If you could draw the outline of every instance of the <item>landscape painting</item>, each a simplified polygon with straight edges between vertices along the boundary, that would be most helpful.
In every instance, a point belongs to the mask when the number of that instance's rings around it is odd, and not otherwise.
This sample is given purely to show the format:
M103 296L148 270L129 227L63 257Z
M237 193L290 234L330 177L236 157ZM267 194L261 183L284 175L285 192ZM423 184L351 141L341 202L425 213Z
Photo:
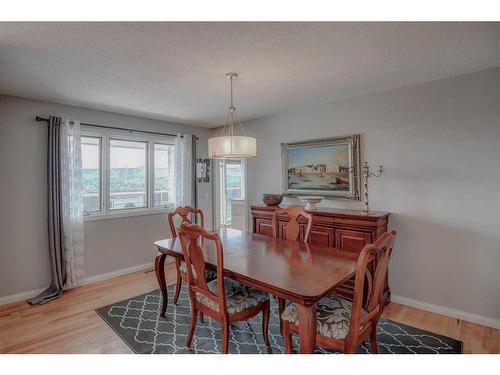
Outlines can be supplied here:
M353 199L359 199L357 178L358 172L359 156L358 135L348 137L283 144L282 145L283 169L283 189L285 194L305 194L341 196Z

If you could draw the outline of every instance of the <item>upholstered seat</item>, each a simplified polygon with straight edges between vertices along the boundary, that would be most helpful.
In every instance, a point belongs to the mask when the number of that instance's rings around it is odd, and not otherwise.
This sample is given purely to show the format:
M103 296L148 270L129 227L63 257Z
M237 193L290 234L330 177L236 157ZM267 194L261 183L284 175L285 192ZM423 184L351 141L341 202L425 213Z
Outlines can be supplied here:
M260 290L247 285L243 285L231 279L224 278L224 285L226 297L226 301L228 313L231 314L238 313L244 310L255 306L261 302L269 299L269 294ZM211 300L204 295L196 292L196 297L197 301L216 311L219 311L219 307L218 303ZM207 284L210 291L217 294L217 284L218 280L213 280Z
M185 273L183 274L187 274L187 267L185 262L183 261L180 262L180 266L179 268L180 272Z
M205 280L210 281L215 280L217 276L215 271L205 270ZM187 270L186 263L183 261L182 260L179 269L180 272L186 275L186 279L187 277Z
M352 303L336 295L332 294L333 295L326 295L318 301L316 306L317 316L317 333L321 335L340 340L345 339L348 333L352 308ZM293 324L298 324L298 312L295 304L291 303L286 308L282 315L282 319ZM361 315L367 314L362 308Z

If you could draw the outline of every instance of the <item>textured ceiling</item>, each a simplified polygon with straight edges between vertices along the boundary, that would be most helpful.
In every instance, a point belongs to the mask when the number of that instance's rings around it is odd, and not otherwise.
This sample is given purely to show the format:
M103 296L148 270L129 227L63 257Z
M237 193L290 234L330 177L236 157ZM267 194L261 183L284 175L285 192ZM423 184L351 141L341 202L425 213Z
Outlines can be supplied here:
M56 102L146 117L211 127L223 124L228 103L228 83L223 74L235 70L241 76L235 83L235 101L241 121L268 116L301 106L311 106L384 90L500 66L500 23L194 23L0 23L0 93Z

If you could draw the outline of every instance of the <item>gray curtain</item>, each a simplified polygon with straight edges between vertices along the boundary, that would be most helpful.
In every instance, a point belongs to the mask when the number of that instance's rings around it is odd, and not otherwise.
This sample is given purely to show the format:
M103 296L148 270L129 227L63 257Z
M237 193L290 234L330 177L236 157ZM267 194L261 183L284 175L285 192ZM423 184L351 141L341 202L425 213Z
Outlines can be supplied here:
M61 211L61 172L60 149L61 127L62 119L59 117L50 117L48 127L47 179L48 205L48 239L51 274L51 283L49 287L38 296L26 301L32 304L43 304L59 297L62 293L64 284L66 277L66 270L64 262L63 233Z

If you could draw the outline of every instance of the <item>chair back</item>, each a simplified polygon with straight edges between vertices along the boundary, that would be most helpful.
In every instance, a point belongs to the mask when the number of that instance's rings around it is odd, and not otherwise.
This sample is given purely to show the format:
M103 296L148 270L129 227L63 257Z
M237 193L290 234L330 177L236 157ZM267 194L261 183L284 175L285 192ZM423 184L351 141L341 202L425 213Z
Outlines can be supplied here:
M274 211L272 220L273 232L273 237L279 237L279 231L278 216L284 214L288 215L290 219L285 228L286 239L298 241L300 232L300 226L297 219L301 216L305 218L308 222L307 223L306 230L304 236L304 242L308 242L309 238L309 235L312 223L312 215L308 213L300 207L288 207L284 208L280 208Z
M217 233L212 233L207 231L199 225L185 222L180 225L179 235L187 270L189 285L188 285L191 303L195 303L196 299L196 293L200 293L219 305L219 312L227 313L223 276L223 248L220 238ZM206 264L204 254L200 244L208 241L213 241L216 253L217 265L217 294L213 293L208 287L205 277Z
M361 252L357 263L354 290L353 304L348 335L358 335L367 323L371 321L378 321L383 309L383 294L385 282L387 275L389 262L397 234L395 230L382 234L373 244L369 244L364 247ZM371 261L375 261L376 265L372 276L367 266ZM367 287L365 303L363 307L364 297L364 290L365 286ZM361 314L362 307L366 312L366 314Z
M192 214L199 217L201 226L204 227L204 216L202 210L197 208L193 208L189 206L183 207L178 207L173 211L168 214L168 221L171 232L173 238L177 238L177 230L174 224L174 219L177 215L181 217L181 223L192 223L189 217L190 214Z

